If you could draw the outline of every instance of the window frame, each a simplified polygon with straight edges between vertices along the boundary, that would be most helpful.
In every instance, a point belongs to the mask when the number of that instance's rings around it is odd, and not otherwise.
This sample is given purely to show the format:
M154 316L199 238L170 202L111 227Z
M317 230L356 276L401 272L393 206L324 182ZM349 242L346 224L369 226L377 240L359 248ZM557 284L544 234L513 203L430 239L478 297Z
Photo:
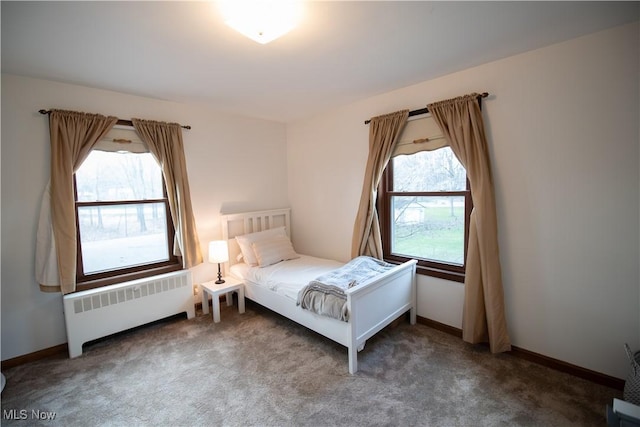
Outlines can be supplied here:
M394 192L393 183L393 156L389 161L383 173L378 190L377 206L380 225L384 260L393 263L402 263L412 259L417 259L416 273L424 275L464 283L466 268L468 245L470 217L473 206L473 201L471 195L469 179L466 179L466 189L457 191ZM464 261L462 265L440 262L432 260L391 253L392 233L391 223L393 216L391 211L393 196L445 197L450 196L463 196L465 200L464 254Z
M182 265L178 257L173 254L173 243L175 239L175 229L168 200L164 177L162 181L163 198L157 199L118 200L100 201L78 201L76 174L73 174L74 206L76 221L76 243L77 247L76 266L76 292L110 285L127 281L180 270L182 269ZM153 203L164 203L166 216L168 260L88 274L84 274L82 252L82 246L80 233L79 208L83 207L135 205Z

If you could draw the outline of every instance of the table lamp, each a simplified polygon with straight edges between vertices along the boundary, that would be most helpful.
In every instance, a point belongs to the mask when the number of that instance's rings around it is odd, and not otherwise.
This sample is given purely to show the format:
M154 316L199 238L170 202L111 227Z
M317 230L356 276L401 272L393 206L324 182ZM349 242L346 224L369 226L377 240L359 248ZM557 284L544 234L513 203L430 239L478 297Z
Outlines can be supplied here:
M218 263L218 280L215 281L216 284L221 284L226 282L222 278L220 264L229 261L228 246L227 241L223 240L218 240L216 241L211 241L209 244L209 263Z

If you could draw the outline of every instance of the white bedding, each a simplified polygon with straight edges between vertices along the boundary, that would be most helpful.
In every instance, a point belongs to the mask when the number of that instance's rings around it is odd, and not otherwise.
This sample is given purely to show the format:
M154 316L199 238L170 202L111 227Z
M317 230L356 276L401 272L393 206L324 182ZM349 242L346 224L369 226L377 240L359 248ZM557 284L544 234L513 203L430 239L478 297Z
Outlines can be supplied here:
M252 267L244 263L233 264L230 269L232 275L242 280L251 282L253 284L265 287L292 300L295 304L298 299L298 295L302 288L310 282L318 277L344 265L345 264L337 261L313 257L301 254L300 258L280 262L276 264L265 267Z

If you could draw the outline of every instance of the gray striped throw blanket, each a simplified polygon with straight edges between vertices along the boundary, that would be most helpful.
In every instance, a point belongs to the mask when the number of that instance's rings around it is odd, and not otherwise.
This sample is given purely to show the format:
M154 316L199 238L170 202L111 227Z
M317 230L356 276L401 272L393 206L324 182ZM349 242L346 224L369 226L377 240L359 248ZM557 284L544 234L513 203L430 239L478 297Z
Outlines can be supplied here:
M346 290L358 285L375 276L391 269L395 265L367 256L359 256L341 267L323 275L313 280L299 292L297 304L303 308L319 314L345 321L349 321L349 315L346 303Z

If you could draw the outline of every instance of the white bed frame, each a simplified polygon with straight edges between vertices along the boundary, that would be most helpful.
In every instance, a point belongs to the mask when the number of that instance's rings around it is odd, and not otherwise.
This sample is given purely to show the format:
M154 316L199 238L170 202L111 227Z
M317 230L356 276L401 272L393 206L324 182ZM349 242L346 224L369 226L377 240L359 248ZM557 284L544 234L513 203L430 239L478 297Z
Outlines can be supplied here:
M416 291L415 274L417 261L411 260L396 267L366 282L346 291L348 309L350 313L350 320L346 322L315 314L296 305L291 299L249 282L245 282L245 297L250 299L348 348L349 373L354 374L357 370L357 352L363 349L366 341L401 315L409 311L411 324L416 324ZM230 261L226 268L236 263L240 250L235 240L235 236L282 226L290 233L290 208L223 215L221 219L223 239L228 240Z

